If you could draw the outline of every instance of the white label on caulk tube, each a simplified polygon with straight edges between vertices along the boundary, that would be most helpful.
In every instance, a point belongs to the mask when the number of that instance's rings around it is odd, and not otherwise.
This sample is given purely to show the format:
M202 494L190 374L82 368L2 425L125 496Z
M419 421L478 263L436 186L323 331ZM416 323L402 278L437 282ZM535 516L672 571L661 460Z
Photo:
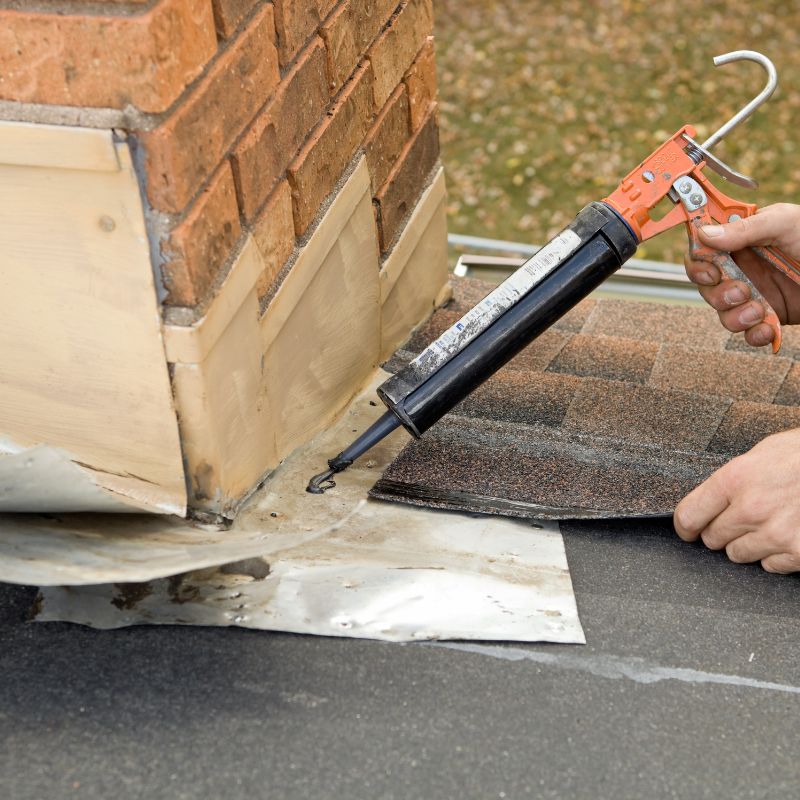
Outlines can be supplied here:
M445 363L529 292L580 246L582 240L573 230L565 229L544 246L517 270L414 359L410 365L430 369L437 368Z

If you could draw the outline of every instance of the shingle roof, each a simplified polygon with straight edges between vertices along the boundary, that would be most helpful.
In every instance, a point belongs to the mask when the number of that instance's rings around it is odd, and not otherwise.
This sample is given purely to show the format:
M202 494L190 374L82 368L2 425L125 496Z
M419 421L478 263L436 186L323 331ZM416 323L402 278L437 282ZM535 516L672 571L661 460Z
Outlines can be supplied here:
M609 299L587 300L580 304L431 429L403 450L371 491L373 497L426 505L513 515L561 518L630 516L671 513L678 500L730 457L740 454L768 434L800 425L800 362L800 331L786 329L785 346L779 357L768 356L769 349L754 350L724 330L711 309ZM454 280L454 300L438 312L394 356L387 368L397 369L483 297L493 287L474 280Z

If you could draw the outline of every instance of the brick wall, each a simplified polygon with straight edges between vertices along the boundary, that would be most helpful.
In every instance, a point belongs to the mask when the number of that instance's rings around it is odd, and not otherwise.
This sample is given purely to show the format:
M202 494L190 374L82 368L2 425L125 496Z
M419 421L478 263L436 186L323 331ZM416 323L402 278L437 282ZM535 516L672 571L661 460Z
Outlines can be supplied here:
M439 159L431 0L95 0L91 2L47 0L28 12L19 3L0 11L0 111L5 118L70 122L125 131L134 147L154 258L163 283L165 306L191 308L187 322L206 309L244 239L251 233L267 266L257 285L261 298L268 296L288 259L290 264L358 152L365 152L370 173L378 238L383 255L389 254Z

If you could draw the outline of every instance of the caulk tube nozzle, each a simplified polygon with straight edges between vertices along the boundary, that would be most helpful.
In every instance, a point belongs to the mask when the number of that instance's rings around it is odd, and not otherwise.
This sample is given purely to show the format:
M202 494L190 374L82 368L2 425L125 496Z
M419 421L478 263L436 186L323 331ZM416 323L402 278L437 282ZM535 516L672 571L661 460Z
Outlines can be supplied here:
M335 487L335 483L332 479L333 475L347 468L358 458L370 449L400 425L399 419L391 411L387 411L348 447L336 456L328 461L329 469L311 478L306 489L308 493L321 494L327 489Z

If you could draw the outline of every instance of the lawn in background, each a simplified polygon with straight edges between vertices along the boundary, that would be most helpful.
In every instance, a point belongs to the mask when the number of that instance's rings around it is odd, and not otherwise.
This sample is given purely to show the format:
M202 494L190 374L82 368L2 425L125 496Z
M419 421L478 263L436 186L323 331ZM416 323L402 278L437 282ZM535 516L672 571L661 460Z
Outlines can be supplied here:
M800 202L800 3L739 0L647 3L630 0L547 2L543 0L434 0L441 116L442 155L448 176L450 231L541 244L563 227L586 203L606 196L644 157L685 123L696 126L700 142L761 90L766 76L759 65L742 62L714 68L712 57L736 49L758 49L773 60L778 70L779 89L768 103L713 151L735 168L758 179L761 187L753 192L727 183L711 173L719 188L736 198L763 205L781 200ZM681 262L686 236L681 229L649 241L640 248L639 257Z

